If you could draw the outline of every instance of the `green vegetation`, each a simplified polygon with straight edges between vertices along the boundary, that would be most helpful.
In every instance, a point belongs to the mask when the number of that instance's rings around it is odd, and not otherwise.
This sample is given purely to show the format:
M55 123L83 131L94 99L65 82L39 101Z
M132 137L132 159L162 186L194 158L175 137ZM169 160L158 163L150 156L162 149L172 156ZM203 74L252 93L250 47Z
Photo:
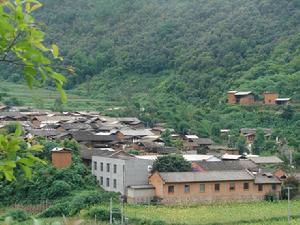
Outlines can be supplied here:
M32 176L32 169L36 164L40 163L44 163L44 161L34 155L38 152L41 151L42 147L41 145L29 145L23 140L21 136L23 132L21 125L11 124L15 126L8 126L7 131L0 132L0 182L3 180L11 181L16 179L16 173L22 170L22 176L29 180Z
M287 224L287 201L281 201L273 203L265 202L241 203L216 204L212 205L179 206L140 206L142 205L134 206L127 206L125 209L126 216L135 218L166 221L168 224L185 225L222 225L226 224L234 225L247 224L251 225L282 224ZM292 214L298 218L291 224L298 224L300 221L299 219L300 201L292 201Z
M22 102L23 105L28 106L35 108L50 109L54 109L55 102L60 96L55 89L47 89L37 88L30 90L26 85L9 82L4 81L0 80L0 93L5 93L5 96L2 97L2 102L5 103L8 101L12 102L11 101L12 98L17 99L18 102ZM91 111L96 110L102 112L108 111L108 109L116 105L116 103L107 101L93 99L82 96L77 95L71 91L67 91L68 98L67 102L63 106L63 110L80 111L89 110ZM15 103L10 105L16 105Z
M103 111L109 115L139 116L149 127L156 122L164 122L181 133L195 133L202 136L212 136L216 142L221 142L219 128L236 129L243 127L268 127L280 130L282 136L289 138L300 137L299 122L299 87L300 73L299 62L300 40L298 23L300 12L300 6L297 0L272 1L246 0L205 1L187 0L163 1L157 0L125 1L93 0L63 1L52 0L44 2L43 9L37 10L36 15L39 21L43 21L48 35L47 42L52 43L54 39L61 47L61 54L65 59L64 64L72 64L75 70L73 75L68 76L68 82L65 87L80 96L84 96L81 101L71 98L65 109L95 109L99 111L116 106L123 106L115 110ZM282 97L293 97L294 105L286 108L282 106L230 106L225 104L226 92L231 89L252 90L259 101L263 91L278 91ZM0 76L4 79L16 82L23 77L15 70L4 68ZM43 99L46 108L53 108L56 97L52 98L52 104L48 103L48 97L35 99L38 106ZM242 153L245 149L243 141L233 142L233 147L239 147ZM89 98L95 99L86 103ZM25 105L29 102L23 101Z
M166 155L158 158L154 161L152 170L154 171L165 172L187 172L192 170L191 163L184 159L182 155L170 154L171 155Z
M8 0L0 1L0 22L1 26L0 35L0 65L8 65L17 68L22 69L22 76L26 81L28 86L32 89L35 85L43 83L48 80L56 85L57 90L60 92L61 98L64 102L66 98L63 86L67 79L61 74L56 71L53 67L52 61L57 60L62 60L57 45L53 44L49 47L46 47L44 40L45 35L38 23L32 15L33 12L43 5L37 0L14 1Z

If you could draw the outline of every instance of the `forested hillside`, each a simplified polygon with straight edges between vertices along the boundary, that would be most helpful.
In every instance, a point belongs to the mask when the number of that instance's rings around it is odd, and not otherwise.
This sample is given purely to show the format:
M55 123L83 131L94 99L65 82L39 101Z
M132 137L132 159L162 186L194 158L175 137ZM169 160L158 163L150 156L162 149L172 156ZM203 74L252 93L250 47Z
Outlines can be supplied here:
M294 118L288 121L272 111L253 107L231 107L225 105L226 93L229 89L252 90L259 98L262 91L277 91L282 96L292 97L296 102L300 99L300 0L125 0L43 0L44 6L37 15L49 37L49 42L57 42L62 50L65 64L74 66L75 74L69 76L68 89L76 89L79 94L109 100L117 101L126 106L126 115L138 115L150 124L159 121L165 121L184 133L190 130L203 135L213 135L217 128L238 128L242 126L255 127L259 126L283 128L299 134L300 124L295 124L300 115L295 113ZM10 79L15 78L8 72L1 75Z

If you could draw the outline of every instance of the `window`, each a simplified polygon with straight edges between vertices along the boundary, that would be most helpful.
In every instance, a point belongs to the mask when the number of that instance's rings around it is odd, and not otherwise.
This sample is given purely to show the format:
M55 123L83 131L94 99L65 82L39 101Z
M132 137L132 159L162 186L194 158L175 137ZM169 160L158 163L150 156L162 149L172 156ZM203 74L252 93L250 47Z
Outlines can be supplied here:
M100 185L103 185L103 177L101 175L100 180Z
M110 172L110 165L111 164L107 163L107 172Z
M113 181L113 187L116 188L117 188L117 180L115 178Z
M116 172L117 174L117 166L118 165L114 164L114 170L113 168L115 174Z
M263 185L262 184L258 184L258 191L263 191Z
M216 184L215 184L214 188L216 192L219 192L220 190L220 184L218 183Z
M203 193L205 192L205 184L200 184L200 192Z
M100 165L100 171L103 171L103 162L101 162Z
M109 187L110 185L110 179L108 178L106 178L106 186Z
M190 185L184 185L184 191L185 193L189 193L190 191Z
M97 170L97 163L98 162L94 161L94 170Z
M243 185L243 189L246 191L249 190L249 183L244 183Z
M275 191L276 191L277 187L276 188L276 184L272 184L272 190Z
M229 189L230 191L234 191L235 189L235 183L230 183L229 185Z
M174 193L174 186L168 186L168 193L170 194Z

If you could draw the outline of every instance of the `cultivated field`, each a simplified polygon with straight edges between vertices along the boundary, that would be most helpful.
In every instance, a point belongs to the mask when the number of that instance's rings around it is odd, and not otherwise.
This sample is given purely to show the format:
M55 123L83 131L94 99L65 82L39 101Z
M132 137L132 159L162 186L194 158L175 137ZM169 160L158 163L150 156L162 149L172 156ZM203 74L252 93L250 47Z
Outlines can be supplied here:
M19 100L26 106L30 106L36 108L40 108L51 109L54 105L55 99L59 98L59 94L57 90L53 89L54 90L47 90L44 88L35 88L32 90L30 90L27 85L17 84L0 80L0 94L6 93L9 96L3 97L3 102L7 99L15 97ZM98 111L103 111L115 105L115 103L101 100L82 97L75 94L71 91L67 91L68 102L64 106L65 111L71 110L72 111L76 110L77 111L83 110Z
M171 224L202 225L236 225L240 224L263 225L282 225L287 224L287 202L284 201L272 203L267 202L249 203L239 203L217 204L211 205L189 206L126 206L126 216L156 220L163 220ZM298 218L293 220L291 224L300 224L300 201L292 201L292 215Z

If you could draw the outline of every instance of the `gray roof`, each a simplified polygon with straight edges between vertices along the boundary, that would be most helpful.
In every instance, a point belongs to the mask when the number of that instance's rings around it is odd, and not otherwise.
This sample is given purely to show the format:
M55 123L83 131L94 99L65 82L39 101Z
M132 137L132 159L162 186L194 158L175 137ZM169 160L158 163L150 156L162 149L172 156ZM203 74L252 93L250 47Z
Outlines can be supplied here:
M65 123L61 125L64 129L69 130L84 130L91 129L91 126L89 124L81 123Z
M265 157L261 156L263 157L248 157L248 159L249 159L255 163L258 164L280 164L284 162L279 158L276 156L263 156Z
M194 182L205 182L222 181L253 180L254 178L250 173L245 170L233 170L231 171L218 171L196 172L163 172L159 173L162 179L167 183L175 183Z
M83 131L79 131L71 132L71 133L73 137L76 141L89 141L106 142L111 142L116 141L116 136L112 135L100 135L92 134L94 133L87 131L85 131L81 130Z
M29 132L29 133L33 135L43 137L52 136L56 136L62 133L62 132L59 131L54 129L32 129L27 131Z
M234 148L226 147L228 146L215 145L211 145L207 147L209 148L207 149L212 150L222 150L231 151L235 151L239 149Z
M213 140L209 138L199 138L193 141L200 145L210 145L214 144Z
M255 180L254 183L257 184L279 184L282 182L279 179L271 174L258 174L255 176Z
M237 161L203 161L196 163L199 164L204 170L209 171L219 171L238 170L249 169L253 169L257 168L257 165L251 161L249 160L241 160Z
M123 129L119 131L126 136L151 136L155 135L149 130L143 129Z

